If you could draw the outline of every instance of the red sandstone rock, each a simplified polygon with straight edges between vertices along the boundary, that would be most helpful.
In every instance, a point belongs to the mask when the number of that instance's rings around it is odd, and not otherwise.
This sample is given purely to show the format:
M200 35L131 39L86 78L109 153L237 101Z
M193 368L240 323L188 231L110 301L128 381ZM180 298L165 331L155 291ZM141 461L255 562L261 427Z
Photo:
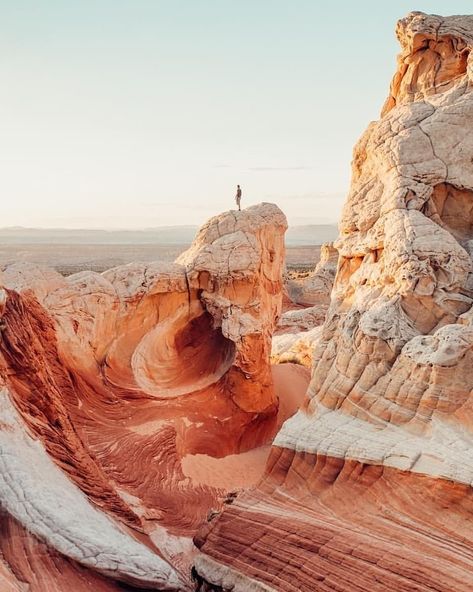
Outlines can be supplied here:
M473 105L472 78L473 17L441 17L412 13L397 26L402 52L381 121L371 124L355 149L352 187L345 207L337 246L340 258L327 317L317 336L312 380L300 410L286 421L276 436L263 479L250 491L228 491L256 483L273 433L301 402L300 395L279 402L269 364L270 340L281 310L282 214L269 204L212 219L177 265L132 265L99 275L88 273L65 279L51 271L16 265L5 271L0 299L1 330L0 351L0 501L6 513L1 516L0 583L7 591L73 589L116 590L118 583L162 590L329 592L469 592L473 587L472 482L473 300L472 273ZM272 371L288 383L305 385L306 369L285 364Z

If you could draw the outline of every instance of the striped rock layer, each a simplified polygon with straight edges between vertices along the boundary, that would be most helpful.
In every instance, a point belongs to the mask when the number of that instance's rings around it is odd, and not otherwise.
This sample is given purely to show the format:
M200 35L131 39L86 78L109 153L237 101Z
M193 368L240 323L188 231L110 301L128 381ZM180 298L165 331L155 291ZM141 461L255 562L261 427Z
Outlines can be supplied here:
M380 120L370 124L354 149L351 188L343 211L337 248L339 260L328 314L316 341L312 379L304 406L283 425L275 439L265 476L257 488L239 497L222 515L200 531L196 539L202 552L194 561L201 589L232 591L339 592L465 592L473 590L473 306L473 16L439 17L416 12L399 21L396 32L401 46L397 69Z
M285 217L275 205L262 204L240 212L229 212L211 219L197 235L191 248L174 264L131 264L102 273L82 272L65 278L53 271L26 264L11 265L1 275L0 308L0 589L17 592L110 591L136 587L160 590L191 590L191 562L196 551L191 538L210 512L220 509L229 490L255 482L262 474L272 438L284 419L296 409L285 406L280 413L269 361L272 335L281 311Z

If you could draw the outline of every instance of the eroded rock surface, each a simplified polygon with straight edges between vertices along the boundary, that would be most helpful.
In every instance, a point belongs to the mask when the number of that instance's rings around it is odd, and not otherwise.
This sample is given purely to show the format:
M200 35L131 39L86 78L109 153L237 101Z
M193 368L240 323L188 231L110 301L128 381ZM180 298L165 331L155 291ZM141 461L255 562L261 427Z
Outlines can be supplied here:
M321 246L320 259L315 268L307 277L289 279L286 284L289 297L294 303L309 307L319 306L327 308L330 302L330 296L337 268L338 256L338 252L332 243L326 243Z
M294 333L290 333L278 334L273 337L271 358L272 364L279 364L291 362L299 364L308 368L312 368L314 351L322 331L322 326L316 326L311 329Z
M294 362L310 368L312 364L312 357L316 342L321 333L320 328L325 320L330 301L330 296L336 272L338 259L338 253L333 244L327 243L321 247L321 257L314 271L306 277L294 278L286 281L285 301L283 301L283 312L281 316L273 338L272 345L271 361L275 364Z
M38 592L64 590L66 575L72 589L116 590L118 580L127 585L160 590L191 590L190 570L195 549L191 537L209 514L220 511L229 489L235 487L235 473L252 473L253 483L262 472L275 431L297 405L280 405L270 367L271 337L281 312L285 217L275 205L262 204L240 212L229 212L213 218L201 229L190 249L174 264L133 264L112 269L104 273L83 272L64 278L56 272L26 264L8 266L1 277L0 304L0 492L2 540L0 546L0 582L5 589ZM45 561L36 557L40 549Z
M330 306L315 349L312 381L303 408L283 425L275 440L265 477L259 487L241 497L196 538L203 553L195 558L197 572L214 590L319 591L467 592L473 588L473 427L473 283L472 278L473 204L473 16L443 17L412 13L398 23L397 34L402 48L397 70L380 120L370 124L355 148L351 188L342 214L340 239L335 244L340 256Z

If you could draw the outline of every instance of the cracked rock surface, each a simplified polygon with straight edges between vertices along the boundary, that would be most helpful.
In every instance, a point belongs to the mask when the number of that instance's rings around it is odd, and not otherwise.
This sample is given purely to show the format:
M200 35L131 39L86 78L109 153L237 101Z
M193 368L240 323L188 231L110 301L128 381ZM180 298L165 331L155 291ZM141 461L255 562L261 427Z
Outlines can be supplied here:
M312 378L305 403L276 436L263 481L202 530L196 539L203 553L195 559L196 569L212 590L242 590L371 592L406 591L466 592L473 589L473 397L473 279L473 16L439 17L415 12L398 22L397 34L402 50L381 119L370 124L354 149L351 186L341 218L339 238L335 245L340 257L327 315L316 340Z

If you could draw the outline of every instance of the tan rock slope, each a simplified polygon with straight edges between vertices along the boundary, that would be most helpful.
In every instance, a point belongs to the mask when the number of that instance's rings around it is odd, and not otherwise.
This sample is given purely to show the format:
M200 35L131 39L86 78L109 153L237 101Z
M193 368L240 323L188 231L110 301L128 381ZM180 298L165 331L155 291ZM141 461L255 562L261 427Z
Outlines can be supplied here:
M213 218L201 229L190 249L174 264L131 264L102 273L83 272L65 278L53 271L26 264L10 265L1 276L0 318L0 589L36 592L74 590L119 590L117 581L151 590L191 590L192 536L210 512L220 510L230 488L252 484L261 476L271 441L280 423L295 411L300 401L289 401L280 407L269 364L271 337L281 311L285 217L274 204L262 204L240 212L229 212ZM308 384L295 367L299 389Z
M402 51L381 120L371 123L354 150L352 182L341 221L341 235L336 245L340 258L330 306L315 351L315 365L306 403L297 414L287 421L276 437L263 481L255 490L242 495L197 537L202 553L194 562L200 579L209 583L209 589L229 591L378 592L470 592L473 588L473 369L473 266L473 16L438 17L415 12L398 22L397 33Z

